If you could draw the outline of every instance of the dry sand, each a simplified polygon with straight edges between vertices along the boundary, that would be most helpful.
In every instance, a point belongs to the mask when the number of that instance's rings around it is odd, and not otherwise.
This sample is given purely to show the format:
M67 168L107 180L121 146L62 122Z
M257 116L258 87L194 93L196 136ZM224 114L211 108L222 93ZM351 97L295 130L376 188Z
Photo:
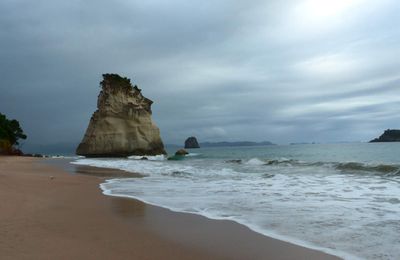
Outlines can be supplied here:
M174 212L130 199L116 198L102 195L99 185L104 180L105 170L85 168L77 171L85 174L72 174L60 167L43 163L44 159L21 157L0 157L0 259L339 259L326 254L260 235L241 225L231 221L211 220L201 216ZM86 175L97 172L94 176Z

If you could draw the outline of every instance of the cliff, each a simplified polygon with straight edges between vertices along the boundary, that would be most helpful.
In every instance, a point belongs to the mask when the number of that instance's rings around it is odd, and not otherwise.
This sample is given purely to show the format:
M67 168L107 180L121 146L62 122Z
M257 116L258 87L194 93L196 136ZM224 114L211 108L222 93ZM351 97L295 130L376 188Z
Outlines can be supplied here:
M196 137L191 136L193 137L186 138L184 148L188 149L193 148L200 148L199 144L196 138Z
M93 114L90 120L89 125L83 138L76 151L76 154L91 157L121 157L133 155L149 155L166 154L159 130L152 120L151 115L152 115L151 106L153 102L142 95L140 90L137 86L133 86L128 78L123 78L116 74L103 74L103 80L100 84L102 89L98 97L97 105L97 109Z
M376 138L370 141L371 142L400 142L400 130L388 129L386 130L385 130L383 134L378 138Z

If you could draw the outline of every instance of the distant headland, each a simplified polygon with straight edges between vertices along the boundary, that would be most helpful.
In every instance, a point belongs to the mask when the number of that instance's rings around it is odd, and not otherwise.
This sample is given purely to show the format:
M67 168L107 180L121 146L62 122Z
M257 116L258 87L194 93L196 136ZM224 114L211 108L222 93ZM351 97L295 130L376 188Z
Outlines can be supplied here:
M376 142L400 142L400 130L392 129L386 129L383 134L378 138L376 138L370 141L371 143Z
M224 141L222 142L208 142L200 143L200 146L203 147L228 147L247 146L257 146L276 145L273 143L268 141L258 142L244 141L240 141L230 142Z

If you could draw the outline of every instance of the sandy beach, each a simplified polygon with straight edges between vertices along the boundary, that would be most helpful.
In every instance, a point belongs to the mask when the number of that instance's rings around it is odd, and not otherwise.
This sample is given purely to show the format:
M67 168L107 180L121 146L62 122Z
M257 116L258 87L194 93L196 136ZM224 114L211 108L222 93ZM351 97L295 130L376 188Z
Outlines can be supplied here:
M149 205L135 200L111 197L102 194L99 185L111 170L97 169L89 167L81 168L76 171L47 163L43 159L23 157L0 157L0 259L338 259L337 257L260 235L244 226L231 221L211 220L201 216L173 212L169 210Z

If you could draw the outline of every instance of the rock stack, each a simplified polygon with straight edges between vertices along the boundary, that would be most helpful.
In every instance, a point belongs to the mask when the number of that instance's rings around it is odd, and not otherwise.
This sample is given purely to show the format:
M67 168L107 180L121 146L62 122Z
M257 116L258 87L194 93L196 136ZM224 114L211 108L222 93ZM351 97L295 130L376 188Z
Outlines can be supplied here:
M191 136L193 137L190 137L185 140L185 144L184 148L188 149L193 148L200 148L199 144L196 138L196 137Z
M93 114L90 120L89 125L83 138L76 151L76 154L89 157L123 157L133 155L151 155L166 154L163 143L161 139L159 129L152 120L151 115L152 115L151 106L153 102L141 94L141 90L136 86L132 86L129 78L121 77L117 74L103 74L103 80L100 84L102 89L98 97L97 105L97 109Z

